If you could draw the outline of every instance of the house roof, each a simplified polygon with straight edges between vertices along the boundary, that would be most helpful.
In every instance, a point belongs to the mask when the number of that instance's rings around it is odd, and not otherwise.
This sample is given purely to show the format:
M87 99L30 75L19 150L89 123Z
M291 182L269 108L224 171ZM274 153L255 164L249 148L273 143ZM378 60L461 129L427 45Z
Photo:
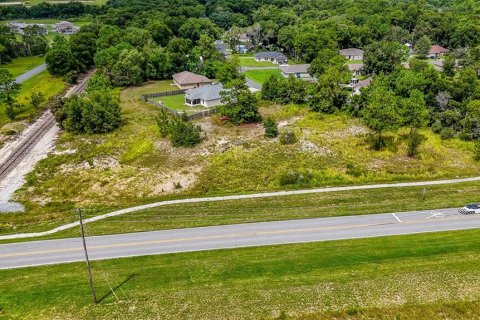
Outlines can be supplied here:
M214 45L215 43L216 50L220 52L225 54L226 52L227 54L227 46L223 41L219 40L215 40Z
M68 21L61 21L55 24L54 25L58 27L70 27L75 26L74 24Z
M273 51L269 52L260 52L255 54L254 57L258 59L277 59L287 60L287 58L283 53L276 51Z
M358 63L360 64L348 64L348 69L351 71L359 71L363 69L364 64Z
M367 79L360 81L354 86L358 89L369 86L372 80L372 78L367 78Z
M437 45L432 45L430 50L429 53L430 54L440 54L444 53L449 52L449 50L441 46Z
M186 84L206 83L210 83L213 81L204 76L195 74L188 71L184 71L173 75L173 78L179 85Z
M343 49L339 51L341 56L346 56L363 55L363 50L356 48L346 48L348 49Z
M299 65L294 65L280 66L281 71L284 73L289 74L304 73L308 73L308 70L310 66L310 64L297 64Z
M204 86L198 88L190 89L185 92L186 96L187 99L191 100L200 99L208 101L220 99L221 97L220 93L223 89L223 84L221 83L216 83Z

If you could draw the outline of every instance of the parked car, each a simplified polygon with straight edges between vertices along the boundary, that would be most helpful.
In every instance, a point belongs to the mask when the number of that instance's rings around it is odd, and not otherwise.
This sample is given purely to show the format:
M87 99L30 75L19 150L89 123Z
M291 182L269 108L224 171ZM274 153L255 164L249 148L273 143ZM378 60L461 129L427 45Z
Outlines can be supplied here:
M466 206L458 210L462 214L480 214L480 204L467 204Z

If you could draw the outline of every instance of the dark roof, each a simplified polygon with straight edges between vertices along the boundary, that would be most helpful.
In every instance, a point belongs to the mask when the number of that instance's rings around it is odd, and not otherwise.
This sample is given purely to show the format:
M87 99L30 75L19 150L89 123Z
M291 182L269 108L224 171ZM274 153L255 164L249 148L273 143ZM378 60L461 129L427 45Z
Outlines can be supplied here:
M287 74L304 73L308 73L308 70L310 66L310 64L297 64L299 65L294 65L280 66L280 68L282 72Z
M212 81L206 77L204 76L195 74L187 71L184 71L173 75L173 78L177 83L182 84L187 84L206 83L211 83Z
M187 98L190 100L200 99L209 101L219 99L221 98L220 93L223 89L223 84L221 83L216 83L214 84L208 85L197 88L187 90L185 93Z
M257 59L270 59L283 60L287 60L287 58L283 53L276 51L272 51L270 52L260 52L255 54L254 57Z
M367 78L367 79L360 81L354 86L358 89L369 86L372 80L372 78Z
M348 49L344 49L340 50L340 55L345 56L355 56L362 55L364 54L363 50L356 48L346 48Z

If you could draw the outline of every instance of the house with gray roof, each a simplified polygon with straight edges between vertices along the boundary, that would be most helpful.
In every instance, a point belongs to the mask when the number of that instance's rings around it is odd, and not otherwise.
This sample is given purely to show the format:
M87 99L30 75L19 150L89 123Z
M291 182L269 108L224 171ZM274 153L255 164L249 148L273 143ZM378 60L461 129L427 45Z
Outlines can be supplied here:
M283 65L279 67L281 71L282 76L286 78L290 77L291 76L307 81L313 81L316 79L309 73L308 69L310 68L310 64L299 64L297 65Z
M216 50L221 54L225 56L226 56L230 55L230 51L231 51L225 43L221 40L215 40L214 42Z
M192 89L187 90L185 93L185 103L190 106L196 106L201 105L207 108L210 108L221 104L221 97L220 92L224 90L222 83L214 83L211 84Z
M211 80L206 77L202 75L198 75L188 71L182 71L184 72L177 73L172 76L174 84L180 89L183 90L201 87L201 86L208 85L212 83L212 80Z
M351 60L363 60L363 56L364 54L363 50L355 48L346 48L348 49L343 49L339 51L339 54L345 57L346 59Z
M257 61L269 61L276 64L282 65L287 63L288 62L288 58L282 53L277 51L273 51L269 52L262 52L256 53L253 58Z
M68 21L61 21L53 25L55 31L62 34L73 34L79 31L80 28L72 23Z

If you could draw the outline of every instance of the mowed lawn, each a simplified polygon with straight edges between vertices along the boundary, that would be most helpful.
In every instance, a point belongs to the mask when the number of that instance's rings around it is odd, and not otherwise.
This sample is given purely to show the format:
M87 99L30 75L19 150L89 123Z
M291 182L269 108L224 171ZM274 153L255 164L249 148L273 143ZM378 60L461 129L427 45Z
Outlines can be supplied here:
M278 69L265 69L263 70L248 70L244 72L246 77L258 83L263 84L269 77L273 75L280 74L280 70Z
M256 61L251 54L247 54L249 55L234 55L239 58L241 67L259 67L270 66L274 66L276 65L268 61Z
M0 271L0 315L7 319L329 319L448 319L477 319L480 306L480 231L472 230L443 233L388 237L212 251L129 258L92 262L96 290L100 303L96 306L92 305L84 262L78 263Z
M14 77L17 77L26 72L44 63L46 58L42 57L19 57L14 59L9 63L4 65L0 65L0 68L4 68L8 70L12 73Z

